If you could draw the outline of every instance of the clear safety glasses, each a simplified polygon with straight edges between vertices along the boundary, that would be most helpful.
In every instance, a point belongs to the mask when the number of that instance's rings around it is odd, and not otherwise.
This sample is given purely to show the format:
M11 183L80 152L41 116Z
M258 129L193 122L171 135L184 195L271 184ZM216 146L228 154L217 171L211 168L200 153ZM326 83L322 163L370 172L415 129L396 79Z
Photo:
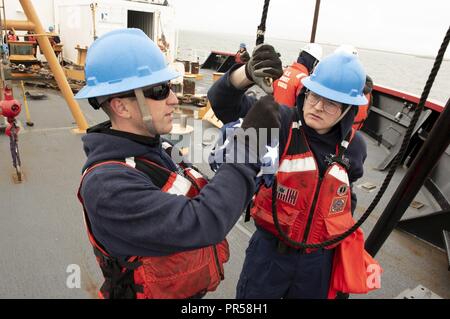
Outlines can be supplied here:
M342 104L338 102L334 101L328 99L318 95L311 91L310 91L306 94L307 100L307 102L311 104L309 105L315 106L321 99L322 101L323 107L325 112L331 115L335 115L339 110L342 110Z

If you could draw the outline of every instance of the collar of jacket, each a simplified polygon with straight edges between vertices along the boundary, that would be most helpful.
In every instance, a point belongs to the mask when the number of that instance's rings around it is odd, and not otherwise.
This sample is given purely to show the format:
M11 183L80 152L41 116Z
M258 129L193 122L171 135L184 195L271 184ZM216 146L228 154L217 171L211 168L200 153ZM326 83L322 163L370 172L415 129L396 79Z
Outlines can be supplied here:
M117 130L111 128L111 121L106 121L94 126L87 129L87 133L101 133L105 134L112 135L128 139L141 144L153 147L157 147L161 144L159 135L152 137L145 136L131 133L123 131Z

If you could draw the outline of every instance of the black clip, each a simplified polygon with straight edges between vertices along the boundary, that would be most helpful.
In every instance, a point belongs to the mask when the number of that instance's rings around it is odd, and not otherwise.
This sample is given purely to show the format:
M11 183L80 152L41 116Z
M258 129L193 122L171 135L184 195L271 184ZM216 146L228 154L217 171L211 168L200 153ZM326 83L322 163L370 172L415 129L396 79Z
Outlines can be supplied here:
M339 164L344 167L347 171L350 169L350 160L343 155L342 156L331 154L327 156L325 156L325 161L328 165L329 166L333 165L335 163Z
M279 240L277 244L277 251L278 253L283 255L288 253L289 249L289 247L284 243L280 240Z
M95 109L97 110L100 109L101 106L98 101L96 97L92 97L94 98L88 98L88 101L91 106Z

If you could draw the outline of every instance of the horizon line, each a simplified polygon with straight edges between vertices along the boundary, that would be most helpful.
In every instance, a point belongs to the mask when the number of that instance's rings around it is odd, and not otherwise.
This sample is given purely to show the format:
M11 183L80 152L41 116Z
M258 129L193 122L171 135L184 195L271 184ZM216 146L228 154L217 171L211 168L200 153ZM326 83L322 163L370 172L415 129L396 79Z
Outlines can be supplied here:
M392 50L385 49L381 49L359 46L354 46L358 49L366 50L370 50L380 52L391 53L404 55L413 56L418 58L435 59L436 56L429 54L425 54L411 53ZM238 36L244 36L251 37L255 35L253 35L244 33L240 34L232 33L217 31L210 31L210 32L202 30L190 29L185 29L187 28L181 29L180 27L179 31L183 31L203 33L211 33L227 35ZM275 36L269 36L268 38L279 40L290 41L296 42L309 43L309 41L305 41L297 39L287 38L283 38ZM327 42L317 42L318 44L338 47L340 44L331 43ZM444 56L444 61L450 61L449 53L446 53L447 57Z

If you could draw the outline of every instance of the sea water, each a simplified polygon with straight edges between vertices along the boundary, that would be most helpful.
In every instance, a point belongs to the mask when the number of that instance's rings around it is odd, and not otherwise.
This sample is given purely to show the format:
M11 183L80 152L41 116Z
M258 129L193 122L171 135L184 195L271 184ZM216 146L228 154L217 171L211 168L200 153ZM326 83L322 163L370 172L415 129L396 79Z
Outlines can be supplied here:
M388 87L420 96L433 66L435 57L428 57L369 49L358 48L359 57L368 75L370 75L376 84ZM243 42L247 44L247 49L252 52L255 42L255 37L240 35L186 31L180 31L178 37L178 58L187 60L204 62L211 50L230 52L235 53L239 49L239 44ZM450 60L444 60L429 96L432 99L444 104L450 98ZM295 61L302 47L306 44L305 42L272 38L266 38L265 42L273 45L280 54L284 67ZM323 44L324 55L332 53L337 45ZM410 46L421 45L412 42Z

